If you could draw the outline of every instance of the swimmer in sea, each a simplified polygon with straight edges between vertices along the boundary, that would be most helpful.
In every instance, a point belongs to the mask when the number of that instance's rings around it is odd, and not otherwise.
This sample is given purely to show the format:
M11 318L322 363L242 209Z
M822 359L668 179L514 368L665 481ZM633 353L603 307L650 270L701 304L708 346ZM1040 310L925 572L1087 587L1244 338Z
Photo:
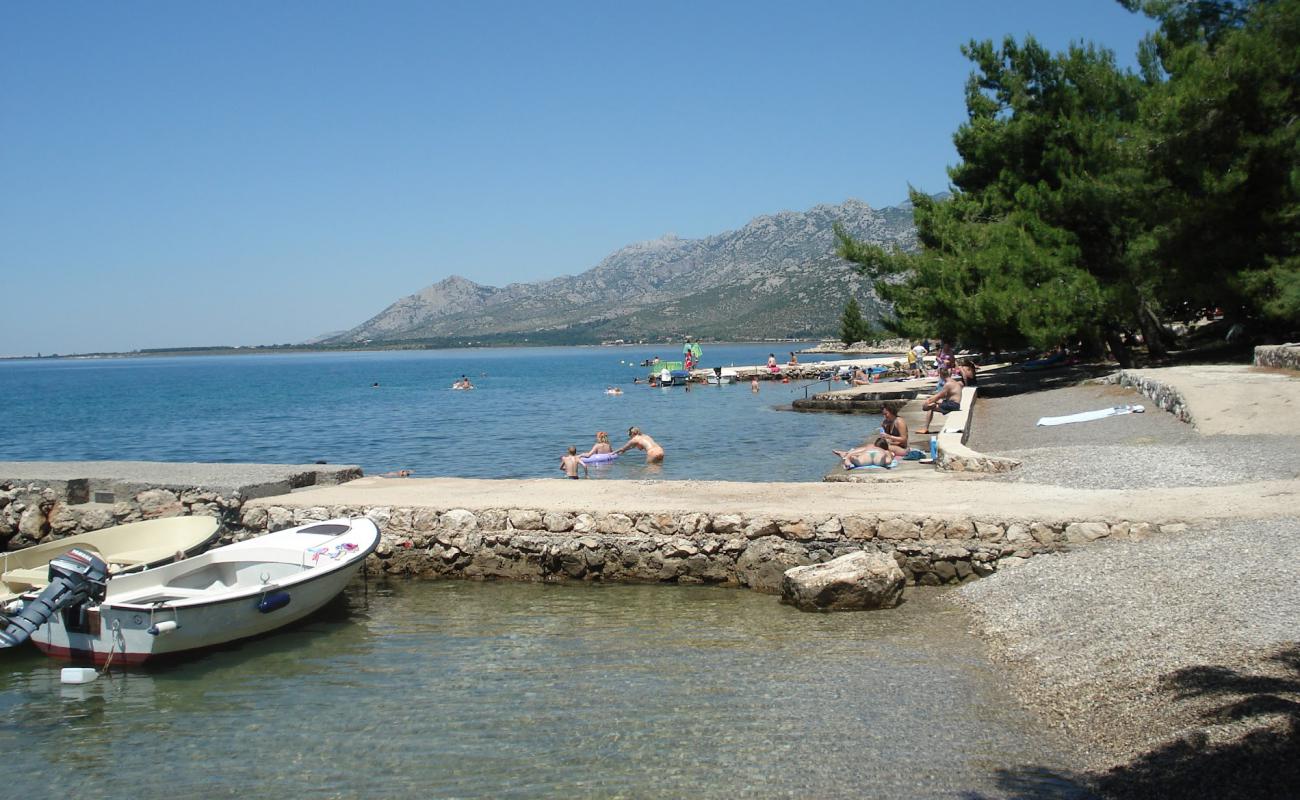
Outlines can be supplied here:
M612 448L609 442L608 433L599 430L596 434L596 441L592 448L585 453L581 454L580 458L588 458L594 455L603 454L608 454L612 452Z
M384 473L380 477L393 478L403 478L410 477L413 471L406 469L402 469L400 470Z
M635 448L645 450L647 463L661 463L665 456L665 451L653 438L641 432L639 428L633 426L628 429L629 441L615 452L620 455L630 449Z
M582 462L577 454L576 447L570 445L566 455L561 458L560 469L564 471L567 477L571 479L579 479L578 469L581 468L584 475L588 474L587 466Z

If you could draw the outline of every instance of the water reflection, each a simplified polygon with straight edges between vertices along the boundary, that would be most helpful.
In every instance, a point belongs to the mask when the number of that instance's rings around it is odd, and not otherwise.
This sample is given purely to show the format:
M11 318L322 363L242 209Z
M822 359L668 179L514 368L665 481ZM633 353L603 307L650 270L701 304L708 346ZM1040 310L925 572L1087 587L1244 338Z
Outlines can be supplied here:
M134 794L228 796L302 795L535 797L544 796L952 796L955 789L993 791L1000 767L1059 764L1047 737L1006 700L958 612L930 595L914 595L906 607L890 614L808 615L749 592L706 587L603 586L390 582L371 586L282 634L75 688L58 684L58 663L24 652L0 662L0 747L10 754L20 742L24 756L9 767L12 794L107 793L106 776L126 776ZM920 786L909 768L920 752L936 780Z

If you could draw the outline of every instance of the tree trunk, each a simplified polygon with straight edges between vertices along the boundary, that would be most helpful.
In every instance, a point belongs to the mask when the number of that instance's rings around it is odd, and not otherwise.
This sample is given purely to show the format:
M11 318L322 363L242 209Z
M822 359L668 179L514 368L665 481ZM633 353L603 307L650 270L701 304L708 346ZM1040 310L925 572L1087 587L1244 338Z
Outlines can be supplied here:
M1127 369L1133 366L1130 350L1124 343L1121 335L1114 325L1106 324L1104 336L1113 356L1121 368Z
M1153 359L1165 359L1169 356L1164 340L1164 328L1155 311L1143 298L1139 303L1138 316L1140 325L1149 355Z

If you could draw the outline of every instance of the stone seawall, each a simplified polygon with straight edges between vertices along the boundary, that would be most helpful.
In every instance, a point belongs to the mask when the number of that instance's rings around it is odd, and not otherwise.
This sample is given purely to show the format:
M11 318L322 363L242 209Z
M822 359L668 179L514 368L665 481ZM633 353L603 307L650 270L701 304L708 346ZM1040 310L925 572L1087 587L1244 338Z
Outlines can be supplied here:
M1121 370L1113 375L1099 380L1103 383L1116 384L1133 389L1151 399L1158 408L1169 412L1183 422L1190 424L1195 424L1185 398L1176 388L1164 382L1155 379L1134 374L1126 370Z
M1290 344L1258 346L1254 350L1254 366L1278 368L1300 371L1300 343L1288 343Z
M384 533L373 561L384 573L434 578L609 581L692 584L707 583L747 587L763 592L778 593L783 572L792 567L823 562L857 550L892 554L912 584L937 585L963 582L1017 564L1030 557L1105 538L1140 540L1158 531L1173 532L1184 526L1116 521L1007 521L994 519L851 515L818 515L796 518L704 513L592 514L521 508L470 510L461 508L316 506L294 507L258 503L248 504L240 519L244 537L333 517L364 515L377 521Z
M0 462L0 550L12 550L62 537L141 520L186 515L212 516L220 520L227 541L239 530L240 510L251 499L276 495L309 486L333 485L362 476L357 466L221 464L194 464L143 462Z

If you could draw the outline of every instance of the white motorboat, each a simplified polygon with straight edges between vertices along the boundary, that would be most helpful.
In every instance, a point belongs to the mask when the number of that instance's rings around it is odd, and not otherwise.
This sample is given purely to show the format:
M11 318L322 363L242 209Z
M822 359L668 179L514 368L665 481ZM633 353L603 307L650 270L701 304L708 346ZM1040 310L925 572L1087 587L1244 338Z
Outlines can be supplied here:
M217 548L193 558L139 573L110 577L102 561L76 550L51 563L51 586L38 597L24 596L28 605L0 634L0 646L14 646L29 636L39 649L51 656L77 660L137 664L156 657L203 649L267 633L311 614L339 594L379 543L379 529L370 519L360 518L317 522Z
M15 551L0 553L0 610L25 593L38 592L47 586L50 561L77 546L103 559L109 566L110 574L145 568L195 554L205 548L218 536L219 520L205 516L183 516L128 523L88 533L74 535Z

